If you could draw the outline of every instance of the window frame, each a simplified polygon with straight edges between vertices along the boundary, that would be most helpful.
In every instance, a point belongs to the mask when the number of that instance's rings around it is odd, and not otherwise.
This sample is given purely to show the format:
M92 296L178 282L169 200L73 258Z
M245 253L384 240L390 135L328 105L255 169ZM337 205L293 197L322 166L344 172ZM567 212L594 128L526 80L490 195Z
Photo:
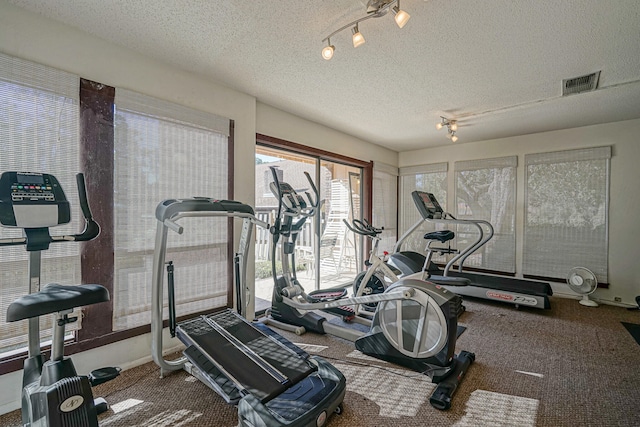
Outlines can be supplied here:
M114 177L114 101L116 88L102 83L80 78L80 167L85 173L86 185L93 216L100 225L101 233L98 239L81 244L81 273L82 283L99 283L113 293L114 263L114 212L113 205ZM113 320L113 301L83 307L83 328L79 330L74 339L65 346L65 355L70 355L149 333L151 329L150 324L114 332L112 328ZM233 120L229 120L229 136L227 140L228 162L228 199L234 199L234 143L235 125ZM0 360L0 375L21 370L27 355L26 350ZM233 268L233 219L229 218L229 243L227 249L228 268L231 272ZM233 275L229 274L227 285L228 299L227 304L230 308L233 303ZM189 315L178 317L179 321L197 316L204 313L194 313ZM50 347L43 347L42 352L46 357L50 357ZM168 322L164 321L165 328Z

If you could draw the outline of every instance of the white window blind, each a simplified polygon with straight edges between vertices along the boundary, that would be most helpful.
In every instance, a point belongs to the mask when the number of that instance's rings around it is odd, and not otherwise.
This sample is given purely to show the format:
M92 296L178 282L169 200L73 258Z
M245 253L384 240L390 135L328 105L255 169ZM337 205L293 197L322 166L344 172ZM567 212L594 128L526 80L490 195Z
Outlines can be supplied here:
M228 198L228 142L229 120L127 90L116 89L114 206L115 227L114 330L121 330L150 323L150 307L152 264L156 229L155 208L163 199L201 196L223 199ZM172 260L175 266L176 295L177 312L179 316L226 305L228 277L228 228L226 219L199 218L180 221L186 227L182 236L170 231L168 240L167 261Z
M384 251L392 252L394 246L397 239L397 208L398 168L383 163L375 162L373 170L373 215L372 224L378 228L384 228L381 238L379 249L380 253Z
M524 236L523 274L564 279L571 267L582 266L594 271L600 283L608 283L608 200L611 147L602 147L525 155L526 173L525 219Z
M465 262L465 266L476 267L497 271L515 273L515 222L516 200L516 178L517 156L454 162L455 174L456 218L461 219L474 219L488 221L493 226L495 234L491 240L468 258ZM474 242L478 234L471 226L458 225L456 235L456 248L461 250Z
M60 182L72 207L73 218L70 224L50 229L50 234L72 234L81 231L75 175L79 171L79 77L45 66L6 55L0 53L0 139L2 143L2 153L0 157L0 171L27 171L53 174ZM6 311L9 304L19 297L29 293L28 256L24 246L0 248L0 347L0 353L26 347L28 321L6 323ZM79 243L64 242L51 245L49 250L42 252L41 285L53 282L64 284L80 284L80 266ZM50 337L52 316L44 316L41 320L41 335L45 340ZM0 238L22 237L22 229L9 229L0 227ZM79 322L68 325L71 329L79 327Z
M432 164L400 168L400 222L399 238L418 221L422 219L413 201L411 194L414 190L419 190L433 193L446 211L447 195L447 179L448 163ZM419 228L415 231L403 242L401 250L425 253L426 242L423 238L424 234L435 229L434 224L423 221ZM440 257L434 256L433 261L441 261Z

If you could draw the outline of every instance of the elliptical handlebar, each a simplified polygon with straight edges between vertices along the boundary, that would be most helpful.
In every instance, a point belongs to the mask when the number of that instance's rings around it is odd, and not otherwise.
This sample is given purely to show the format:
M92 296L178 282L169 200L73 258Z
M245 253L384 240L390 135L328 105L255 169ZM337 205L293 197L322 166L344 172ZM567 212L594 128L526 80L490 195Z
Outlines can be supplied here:
M305 219L314 215L319 205L319 193L308 172L304 172L313 192L313 195L307 191L305 191L308 200L308 204L296 191L291 185L285 182L280 182L277 173L277 167L271 166L270 168L272 173L273 181L270 186L272 192L277 196L279 201L277 219L281 218L283 205L285 206L288 213L301 217L301 219Z
M304 173L313 191L314 196L315 200L312 198L311 194L307 191L305 191L305 195L306 194L310 204L314 210L318 208L319 206L319 192L312 179L311 178L310 174L308 172L304 171Z

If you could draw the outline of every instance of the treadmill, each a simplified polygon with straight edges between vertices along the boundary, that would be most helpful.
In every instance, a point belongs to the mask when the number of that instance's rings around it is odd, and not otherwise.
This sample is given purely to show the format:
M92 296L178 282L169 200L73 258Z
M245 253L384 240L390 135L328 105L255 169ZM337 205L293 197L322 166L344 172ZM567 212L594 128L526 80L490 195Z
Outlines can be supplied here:
M153 268L152 301L152 357L161 369L161 376L172 371L184 369L217 393L229 404L237 405L239 426L252 427L271 427L282 426L309 427L324 426L332 413L341 413L346 389L346 380L342 373L322 358L310 355L263 324L245 320L246 262L254 223L268 228L268 224L258 220L250 206L234 201L197 197L188 199L169 199L162 202L156 208L157 229ZM181 358L174 360L163 359L163 321L164 283L163 270L167 248L167 236L169 228L182 235L183 229L179 220L186 217L216 217L239 218L243 220L239 249L234 258L234 271L237 299L237 310L227 309L176 323L173 262L167 262L169 332L180 339L186 347Z
M449 260L443 270L431 263L423 268L430 273L429 280L447 287L446 281L440 280L444 278L463 278L469 281L467 286L460 286L450 287L449 290L463 296L468 296L513 304L517 307L523 306L544 309L550 309L549 296L554 295L550 283L487 274L462 271L464 261L493 237L494 231L492 226L489 222L482 220L465 220L457 219L444 211L433 194L421 191L412 191L412 198L422 218L407 231L396 244L394 252L398 253L400 258L410 256L407 252L400 252L401 243L418 228L424 221L443 224L460 224L474 227L478 232L478 236L475 242L462 251L455 251L456 255ZM446 231L428 233L423 237L430 240L436 239L443 242L453 238L453 232ZM428 250L437 252L441 250L429 246ZM457 271L453 270L455 262L459 262ZM450 253L451 249L441 249ZM414 253L413 258L418 258Z

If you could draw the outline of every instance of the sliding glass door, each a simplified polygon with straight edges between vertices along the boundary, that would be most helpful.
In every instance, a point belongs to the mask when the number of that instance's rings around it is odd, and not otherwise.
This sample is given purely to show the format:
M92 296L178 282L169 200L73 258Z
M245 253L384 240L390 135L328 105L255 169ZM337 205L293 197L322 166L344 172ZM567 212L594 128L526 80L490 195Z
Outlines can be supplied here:
M360 202L361 198L360 177L361 173L359 168L327 161L320 161L320 169L325 172L321 178L320 199L322 204L319 214L319 228L316 232L320 239L318 256L319 266L318 274L316 278L317 288L324 289L343 285L352 282L359 270L358 260L361 259L358 250L361 246L359 237L348 229L344 221L350 222L354 219L361 219Z
M296 272L297 278L306 291L350 285L362 266L362 240L348 229L342 220L351 221L362 216L361 200L363 196L361 181L362 172L361 168L327 160L311 155L306 155L278 148L256 145L256 203L255 208L257 216L272 225L277 214L278 201L268 188L273 179L270 167L276 167L279 180L287 182L301 195L312 191L304 173L308 171L320 193L319 206L314 216L307 220L298 237L295 250ZM272 266L271 259L275 256L277 268L281 269L280 250L273 251L272 235L268 231L258 229L256 235L256 311L266 308L270 303L273 289Z

